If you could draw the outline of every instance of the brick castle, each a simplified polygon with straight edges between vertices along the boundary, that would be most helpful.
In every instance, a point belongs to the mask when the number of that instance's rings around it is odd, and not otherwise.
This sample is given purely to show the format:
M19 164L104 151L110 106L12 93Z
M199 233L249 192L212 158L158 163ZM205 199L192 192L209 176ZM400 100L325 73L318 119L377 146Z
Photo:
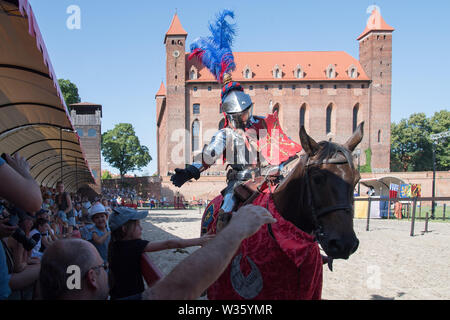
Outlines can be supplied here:
M370 164L373 173L389 172L390 152L391 89L392 69L392 34L394 29L386 23L379 12L374 9L365 29L357 39L359 43L359 60L342 51L308 52L235 52L236 70L232 73L233 80L239 81L254 102L254 115L264 116L277 108L283 129L294 141L299 142L299 125L304 125L307 131L316 141L329 140L340 143L345 142L359 123L365 120L365 136L359 147L362 166L367 163L366 154L371 154ZM208 70L195 59L189 60L186 42L188 34L175 13L164 39L166 51L166 84L162 83L156 97L158 175L162 178L162 195L170 198L178 193L188 200L193 198L212 199L225 185L225 165L214 165L197 181L187 183L180 189L171 186L168 175L176 168L184 168L185 163L190 164L197 153L201 152L203 145L208 143L211 137L219 127L222 116L220 109L220 86Z

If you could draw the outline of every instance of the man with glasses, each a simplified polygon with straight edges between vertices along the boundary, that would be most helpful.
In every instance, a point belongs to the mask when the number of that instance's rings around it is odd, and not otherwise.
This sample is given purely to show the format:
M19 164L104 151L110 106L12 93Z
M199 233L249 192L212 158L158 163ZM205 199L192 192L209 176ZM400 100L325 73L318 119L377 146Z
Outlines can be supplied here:
M249 205L240 208L233 216L228 226L223 229L221 233L201 248L197 250L179 264L167 275L143 293L142 299L178 300L195 299L217 279L227 267L242 241L256 233L262 225L277 222L265 208L253 205ZM87 241L79 239L59 240L50 246L46 251L41 262L40 283L42 299L47 300L107 300L109 289L107 271L107 266L94 246Z

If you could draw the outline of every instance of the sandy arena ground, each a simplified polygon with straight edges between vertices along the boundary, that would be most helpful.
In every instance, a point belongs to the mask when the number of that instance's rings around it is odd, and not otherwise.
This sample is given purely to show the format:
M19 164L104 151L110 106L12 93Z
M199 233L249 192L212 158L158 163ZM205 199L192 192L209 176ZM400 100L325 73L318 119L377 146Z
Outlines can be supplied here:
M435 222L430 221L428 229L429 233L423 234L424 226L424 221L416 221L414 238L410 236L410 221L384 220L370 220L370 232L366 232L366 220L355 220L355 231L360 241L359 250L347 260L334 260L334 271L330 272L325 265L324 270L323 299L340 300L383 300L450 299L450 223ZM152 241L174 238L194 238L199 236L201 213L197 210L152 210L143 224L143 238ZM177 264L199 247L179 251L171 250L149 254L151 258L166 275Z

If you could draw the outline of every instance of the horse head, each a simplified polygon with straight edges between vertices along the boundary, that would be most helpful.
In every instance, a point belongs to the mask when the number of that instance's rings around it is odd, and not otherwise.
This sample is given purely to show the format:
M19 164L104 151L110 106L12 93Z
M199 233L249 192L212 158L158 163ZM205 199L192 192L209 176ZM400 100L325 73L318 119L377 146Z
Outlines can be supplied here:
M345 144L341 145L336 143L324 141L318 143L308 135L303 125L300 130L300 140L305 153L297 165L281 183L273 193L273 200L278 210L283 217L305 232L314 234L316 238L327 255L335 259L346 259L357 250L359 242L353 229L354 206L354 188L360 178L359 171L354 167L352 153L363 137L363 131L364 123L361 123L354 133Z

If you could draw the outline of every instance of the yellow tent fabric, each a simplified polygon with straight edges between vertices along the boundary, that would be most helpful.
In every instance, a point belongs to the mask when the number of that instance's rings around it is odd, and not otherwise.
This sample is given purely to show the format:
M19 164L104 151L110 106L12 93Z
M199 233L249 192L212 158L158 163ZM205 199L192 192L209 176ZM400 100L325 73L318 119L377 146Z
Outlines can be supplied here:
M32 10L27 0L0 0L0 153L19 154L25 157L30 165L32 176L43 186L54 187L59 180L63 180L68 191L75 191L76 186L80 187L84 184L96 184L81 146L78 135L75 131L62 95L41 34Z

